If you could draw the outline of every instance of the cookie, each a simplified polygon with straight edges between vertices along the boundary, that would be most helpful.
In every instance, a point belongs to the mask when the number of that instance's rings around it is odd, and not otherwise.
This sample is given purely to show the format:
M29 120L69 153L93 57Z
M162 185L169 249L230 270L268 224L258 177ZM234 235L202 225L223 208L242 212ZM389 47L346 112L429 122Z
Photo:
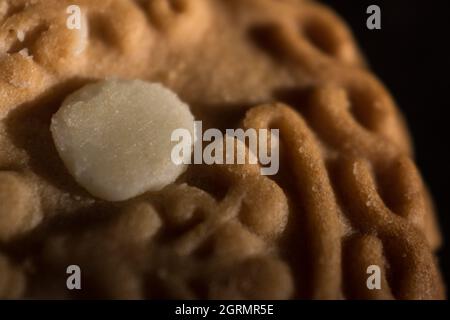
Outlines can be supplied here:
M131 0L77 1L82 29L68 29L67 22L74 12L66 0L7 0L0 2L0 296L4 298L105 298L144 299L153 298L276 299L444 299L445 291L434 254L441 242L431 199L414 164L412 146L405 122L389 92L369 70L347 26L333 11L316 2L303 0ZM156 189L142 189L123 198L105 199L71 169L66 156L49 128L72 93L109 78L160 83L177 95L204 129L279 129L280 170L273 176L262 175L259 163L227 164L191 164ZM67 290L67 267L75 265L82 270L82 290ZM380 290L368 289L369 267L376 266L380 269ZM90 115L88 111L80 116L81 121ZM95 184L99 177L90 173Z

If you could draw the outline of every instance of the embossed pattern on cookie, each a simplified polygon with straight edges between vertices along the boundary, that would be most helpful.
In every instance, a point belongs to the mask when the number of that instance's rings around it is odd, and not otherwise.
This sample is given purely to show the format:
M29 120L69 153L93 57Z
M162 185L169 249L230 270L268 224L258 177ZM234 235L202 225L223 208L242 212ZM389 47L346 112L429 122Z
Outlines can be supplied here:
M44 0L0 1L0 238L0 298L217 298L280 299L297 298L330 299L438 299L446 297L434 254L441 241L429 195L414 164L408 131L391 95L366 67L348 28L330 10L312 1L276 0L132 0L78 1L86 25L86 39L80 50L80 32L66 28L68 1ZM88 194L73 181L58 157L49 132L50 120L66 95L87 83L108 77L133 78L164 83L189 104L196 118L219 128L279 128L281 133L281 173L271 178L259 175L259 165L237 165L189 166L187 173L164 189L118 203L100 200ZM83 269L85 291L69 292L65 286L65 267L76 263ZM380 266L382 290L369 290L366 285L368 265ZM265 31L262 43L255 41L253 30Z

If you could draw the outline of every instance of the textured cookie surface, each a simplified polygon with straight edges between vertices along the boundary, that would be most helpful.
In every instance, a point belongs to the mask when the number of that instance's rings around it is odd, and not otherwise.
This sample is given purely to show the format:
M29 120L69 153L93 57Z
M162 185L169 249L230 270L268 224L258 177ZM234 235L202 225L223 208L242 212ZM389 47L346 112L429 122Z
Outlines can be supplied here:
M0 11L0 298L217 298L278 299L301 298L326 299L430 299L446 297L434 253L440 242L431 201L415 166L407 130L391 96L366 67L345 24L333 12L316 2L296 0L79 0L86 33L66 28L67 9L74 1L48 0L1 0ZM163 83L188 104L196 120L201 120L206 128L280 128L280 171L275 177L261 176L258 165L191 165L181 177L164 188L118 203L101 200L90 195L70 176L58 154L50 132L50 122L66 96L86 84L110 77ZM66 266L76 264L83 270L83 291L66 290ZM367 269L371 264L381 267L381 290L367 290Z

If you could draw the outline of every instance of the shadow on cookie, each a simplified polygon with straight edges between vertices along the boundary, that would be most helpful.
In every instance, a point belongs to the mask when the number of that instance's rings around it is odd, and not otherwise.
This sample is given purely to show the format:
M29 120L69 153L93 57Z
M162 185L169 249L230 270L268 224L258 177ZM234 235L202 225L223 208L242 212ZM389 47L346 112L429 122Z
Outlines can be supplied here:
M65 97L72 92L91 81L91 79L79 78L73 78L54 86L45 91L45 93L37 97L31 101L21 105L11 111L5 120L7 135L13 145L20 149L25 151L28 156L26 162L30 169L46 182L65 192L71 192L81 195L86 195L85 191L79 187L67 171L57 152L49 129L52 115L57 111Z

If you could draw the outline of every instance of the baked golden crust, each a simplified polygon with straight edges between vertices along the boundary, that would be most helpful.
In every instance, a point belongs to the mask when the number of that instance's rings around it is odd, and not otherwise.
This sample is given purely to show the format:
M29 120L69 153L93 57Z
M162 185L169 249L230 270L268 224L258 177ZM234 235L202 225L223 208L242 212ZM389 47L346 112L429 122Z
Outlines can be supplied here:
M89 31L84 45L80 34L65 27L70 1L52 0L0 1L0 297L74 297L65 287L66 266L77 263L83 270L85 287L79 294L83 297L123 298L236 298L267 299L310 298L317 299L364 298L433 299L446 297L433 252L438 248L440 240L429 196L413 163L412 148L404 122L387 90L367 69L346 25L327 8L312 1L236 0L130 0L78 1ZM92 197L73 181L56 153L49 130L50 119L68 93L89 82L107 77L136 78L164 83L189 104L194 115L208 127L279 128L282 145L280 171L273 179L260 175L258 165L192 165L178 181L159 192L148 193L132 200L112 204ZM375 264L382 268L382 290L368 290L366 267ZM24 32L24 41L16 40L18 32Z

